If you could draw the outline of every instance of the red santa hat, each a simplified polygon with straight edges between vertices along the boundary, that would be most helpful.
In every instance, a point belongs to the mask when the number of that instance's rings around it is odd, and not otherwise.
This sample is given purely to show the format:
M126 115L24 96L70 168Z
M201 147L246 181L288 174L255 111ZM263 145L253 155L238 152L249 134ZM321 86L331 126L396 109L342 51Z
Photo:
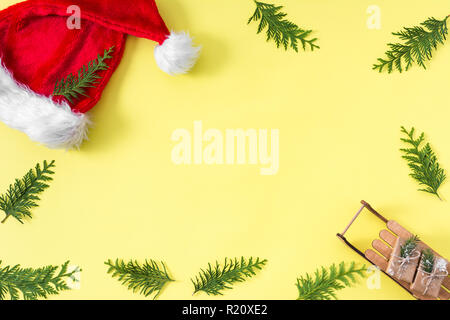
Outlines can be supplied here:
M86 114L100 99L102 92L121 60L125 45L126 36L130 35L150 39L158 43L154 51L156 62L161 69L171 75L185 73L194 65L200 48L193 47L189 34L169 32L159 13L154 0L136 0L130 1L112 0L29 0L10 7L0 12L0 120L9 126L25 133L33 140L52 148L67 148L78 147L86 137L89 120ZM69 82L83 76L83 68L88 68L89 62L101 58L110 47L112 49L104 61L107 65L90 75L92 82L84 88L74 88L74 96L55 95L56 85L64 78ZM81 15L81 27L77 29L69 28L70 20L78 8Z

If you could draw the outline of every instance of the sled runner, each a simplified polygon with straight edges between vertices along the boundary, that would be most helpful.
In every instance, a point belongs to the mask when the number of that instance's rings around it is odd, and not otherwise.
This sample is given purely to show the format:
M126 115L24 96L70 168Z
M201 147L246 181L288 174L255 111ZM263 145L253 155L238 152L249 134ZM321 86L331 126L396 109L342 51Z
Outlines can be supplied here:
M337 236L348 246L354 251L371 263L377 266L381 271L411 294L417 299L422 300L429 300L434 298L427 297L410 290L410 284L405 282L396 280L386 273L388 262L392 252L392 248L394 245L398 236L405 238L409 238L412 234L395 221L387 219L380 214L375 210L365 201L361 201L362 206L355 215L342 233L338 233ZM373 249L367 249L364 253L354 246L345 238L345 234L364 209L366 209L386 224L387 229L381 230L379 234L380 239L375 239L372 243ZM438 299L443 300L450 300L450 277L446 277L443 282L441 289L439 293ZM433 251L436 256L441 257L437 252L421 241L420 241L419 245L422 249L429 248ZM450 264L446 266L450 274Z

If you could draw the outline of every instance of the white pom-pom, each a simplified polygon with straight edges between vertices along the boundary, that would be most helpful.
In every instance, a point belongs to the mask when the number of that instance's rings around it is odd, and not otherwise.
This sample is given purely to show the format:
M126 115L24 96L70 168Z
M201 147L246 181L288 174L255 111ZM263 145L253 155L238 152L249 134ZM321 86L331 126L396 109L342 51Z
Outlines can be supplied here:
M10 127L21 131L28 135L32 140L43 144L50 148L58 148L69 149L78 147L87 137L87 133L90 122L86 114L82 114L74 113L66 102L56 103L50 98L39 95L34 92L27 87L17 83L7 69L2 65L0 59L0 120Z
M447 262L446 260L442 258L438 258L435 264L435 267L437 271L443 272L447 271Z
M164 44L156 46L154 53L157 65L162 70L170 75L183 74L188 72L193 67L198 56L199 55L200 47L194 47L191 37L187 33L183 32L178 33L172 32L163 43Z

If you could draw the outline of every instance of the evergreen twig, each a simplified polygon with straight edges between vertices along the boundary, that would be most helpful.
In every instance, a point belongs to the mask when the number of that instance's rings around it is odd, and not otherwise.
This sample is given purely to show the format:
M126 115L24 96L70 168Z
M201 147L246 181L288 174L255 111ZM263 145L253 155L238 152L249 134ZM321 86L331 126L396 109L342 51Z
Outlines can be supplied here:
M8 298L12 300L19 300L21 297L25 300L36 300L39 298L46 298L50 295L56 295L62 291L69 290L66 280L70 278L75 281L74 274L81 271L81 270L77 268L71 272L67 272L69 261L65 262L61 267L48 265L37 269L29 268L21 268L20 265L1 267L1 260L0 263L0 301ZM56 271L60 268L59 272Z
M406 258L412 255L412 254L416 248L418 243L420 240L418 236L417 235L413 235L405 241L405 242L400 248L400 257L405 258Z
M154 294L153 299L158 297L166 283L173 281L169 275L164 262L160 265L154 260L145 261L142 265L137 262L132 260L126 263L122 260L116 259L115 262L109 260L104 263L109 267L107 272L111 274L113 278L117 277L120 282L134 292L138 292L146 297Z
M403 126L400 131L408 137L400 140L412 147L408 148L399 149L405 154L401 157L408 161L407 162L411 170L410 176L425 187L418 190L436 195L440 200L441 198L438 192L439 188L446 178L446 174L439 164L436 156L429 143L426 143L424 147L421 146L425 139L424 133L420 134L419 138L415 139L414 136L415 131L414 127L408 132Z
M422 263L421 261L422 270L428 273L432 273L434 268L435 258L433 251L430 249L425 249L422 254Z
M200 291L202 291L210 295L223 295L222 291L226 289L232 289L232 284L239 282L243 282L247 279L255 275L257 270L261 270L268 260L262 260L259 258L253 259L251 256L248 260L243 257L239 258L229 259L226 258L222 266L217 261L214 267L209 262L206 270L201 269L198 276L191 280L194 286L194 294Z
M313 277L307 273L307 274L297 279L297 286L299 294L297 300L326 300L337 299L336 292L357 282L357 276L365 277L365 271L366 267L357 268L354 262L351 263L347 269L345 263L341 262L337 268L335 264L333 264L328 268L322 267L316 270Z
M387 58L379 58L377 63L373 65L373 69L381 72L386 68L389 74L396 68L399 72L406 71L415 63L426 69L425 62L431 60L432 56L433 50L437 49L438 44L443 44L448 32L447 23L448 16L442 20L438 20L434 18L429 18L419 26L407 27L398 32L392 34L396 36L403 42L399 43L388 43L389 50L385 52Z
M69 74L66 78L56 82L53 94L53 96L64 96L72 104L73 100L79 99L80 94L82 96L88 97L85 89L88 88L95 87L101 77L100 77L97 72L109 69L109 67L104 61L113 57L111 55L114 50L114 46L104 52L103 56L98 55L97 58L91 61L86 65L82 66L79 70L77 75Z
M277 47L283 46L286 51L289 47L298 52L298 42L300 40L303 50L306 50L307 46L312 50L321 48L316 44L317 38L308 38L313 30L306 30L301 28L294 23L285 19L287 14L279 11L284 7L261 2L255 1L256 9L253 15L249 18L248 23L249 24L253 21L260 21L257 31L258 34L262 32L267 26L267 41L274 40Z
M36 202L41 199L37 196L50 186L46 183L53 179L49 176L55 173L51 169L56 166L54 160L49 163L44 161L42 169L39 164L36 163L35 170L31 169L21 180L17 179L14 184L10 185L6 193L0 196L0 210L5 211L6 217L2 220L2 224L11 216L18 220L21 224L24 217L32 218L30 209L38 206Z

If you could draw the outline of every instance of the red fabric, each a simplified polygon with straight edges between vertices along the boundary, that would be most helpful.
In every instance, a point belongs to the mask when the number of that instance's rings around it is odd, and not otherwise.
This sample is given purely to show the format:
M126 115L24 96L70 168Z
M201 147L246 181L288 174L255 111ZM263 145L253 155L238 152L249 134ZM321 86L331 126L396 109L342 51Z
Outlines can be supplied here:
M29 0L10 7L0 12L0 56L4 64L17 81L30 87L33 91L49 97L53 92L56 82L72 73L76 73L83 65L96 58L98 54L103 55L104 50L114 46L113 58L106 60L110 68L99 73L101 78L95 88L89 88L86 92L89 97L82 97L70 105L73 111L84 113L91 109L98 101L104 88L120 62L123 54L127 34L145 38L161 43L167 38L169 31L159 14L154 0L135 0L131 1L117 0ZM72 5L78 5L81 10L81 29L71 30L67 28L67 17L73 13L67 13L67 8ZM62 97L54 97L55 102Z

